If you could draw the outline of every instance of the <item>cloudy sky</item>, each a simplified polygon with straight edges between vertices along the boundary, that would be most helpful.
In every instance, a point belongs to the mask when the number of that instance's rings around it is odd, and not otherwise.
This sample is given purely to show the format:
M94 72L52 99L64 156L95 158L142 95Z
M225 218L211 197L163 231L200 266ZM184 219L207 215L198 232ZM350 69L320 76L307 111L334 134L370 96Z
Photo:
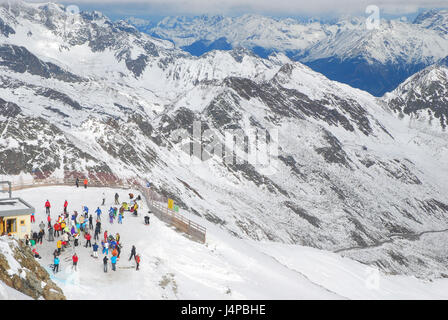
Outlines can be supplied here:
M277 16L315 16L349 14L363 14L369 5L376 5L384 15L407 15L415 13L422 9L435 8L448 8L448 0L132 0L128 1L124 0L52 0L67 5L73 4L87 10L95 9L113 15L136 15L140 16L149 15L187 15L210 14L238 15L245 13L256 13ZM43 2L38 0L32 2Z

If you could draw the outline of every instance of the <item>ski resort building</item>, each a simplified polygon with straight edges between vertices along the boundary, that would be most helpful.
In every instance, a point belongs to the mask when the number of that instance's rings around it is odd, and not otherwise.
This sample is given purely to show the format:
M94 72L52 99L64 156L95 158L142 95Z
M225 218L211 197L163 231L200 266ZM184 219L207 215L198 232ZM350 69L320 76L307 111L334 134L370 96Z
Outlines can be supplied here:
M30 216L35 210L33 207L23 200L19 198L12 198L11 183L7 181L0 181L0 235L9 235L14 236L19 239L23 239L25 235L29 235L31 231L31 223ZM1 196L1 194L6 192L8 193L8 197ZM3 187L7 185L6 189Z

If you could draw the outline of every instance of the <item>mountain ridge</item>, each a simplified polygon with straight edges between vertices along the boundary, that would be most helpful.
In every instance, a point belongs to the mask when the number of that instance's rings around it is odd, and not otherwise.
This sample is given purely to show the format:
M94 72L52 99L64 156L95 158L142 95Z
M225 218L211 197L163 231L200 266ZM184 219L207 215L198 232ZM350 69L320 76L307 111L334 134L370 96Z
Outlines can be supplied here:
M290 18L275 18L259 15L245 15L237 17L214 16L208 17L167 17L150 29L146 28L145 32L153 36L173 42L178 47L197 56L214 49L227 50L237 47L245 47L265 58L274 52L282 52L293 60L302 62L330 78L370 92L377 97L394 89L408 77L445 57L448 50L448 10L438 10L421 13L412 23L399 20L381 20L380 28L371 30L367 29L365 17L344 17L332 23L313 21L306 23Z

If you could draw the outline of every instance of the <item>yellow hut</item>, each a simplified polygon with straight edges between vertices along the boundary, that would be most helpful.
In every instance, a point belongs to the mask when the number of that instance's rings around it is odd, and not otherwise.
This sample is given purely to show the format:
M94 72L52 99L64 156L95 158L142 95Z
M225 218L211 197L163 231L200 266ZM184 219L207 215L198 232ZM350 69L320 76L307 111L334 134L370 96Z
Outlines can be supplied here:
M25 235L30 235L31 227L30 215L35 212L34 208L23 200L19 198L12 198L11 183L7 181L0 181L0 185L9 185L8 191L9 197L7 198L0 198L0 235L10 235L20 239L26 238ZM2 187L0 190L5 191Z

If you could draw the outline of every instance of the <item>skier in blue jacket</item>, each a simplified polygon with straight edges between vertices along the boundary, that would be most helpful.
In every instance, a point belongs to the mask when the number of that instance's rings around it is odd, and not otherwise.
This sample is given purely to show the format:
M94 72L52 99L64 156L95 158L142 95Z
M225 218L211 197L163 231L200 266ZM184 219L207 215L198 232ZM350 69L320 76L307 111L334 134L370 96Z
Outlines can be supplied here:
M116 271L116 267L117 257L115 256L113 256L109 259L111 260L112 268L113 271Z
M93 249L93 256L94 258L98 258L98 249L99 247L97 243L95 242L92 247Z
M53 270L54 273L58 272L59 266L59 261L60 261L57 255L54 259L54 263Z
M100 220L101 213L102 213L100 208L98 207L96 211L95 212L97 215L97 219Z
M106 240L106 242L103 241L101 242L103 247L102 253L108 255L109 249L109 244Z

